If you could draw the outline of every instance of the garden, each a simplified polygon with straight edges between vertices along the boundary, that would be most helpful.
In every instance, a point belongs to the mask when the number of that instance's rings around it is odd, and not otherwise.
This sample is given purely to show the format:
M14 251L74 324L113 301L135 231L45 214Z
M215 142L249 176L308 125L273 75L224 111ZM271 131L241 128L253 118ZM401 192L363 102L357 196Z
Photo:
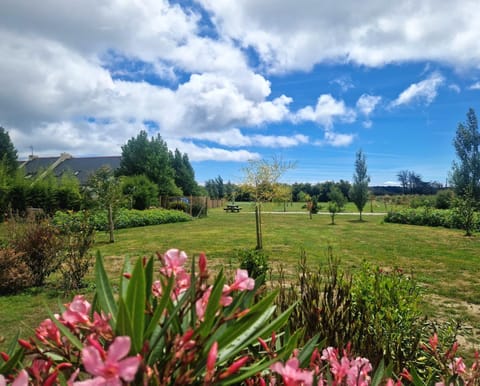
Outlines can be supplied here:
M264 206L262 216L263 250L255 250L255 203L240 203L241 213L226 213L220 208L209 210L207 218L115 230L115 243L110 243L106 228L98 227L88 253L91 264L77 289L66 291L61 270L46 275L43 285L0 297L2 333L0 371L7 381L15 379L16 384L26 384L27 373L32 384L284 384L288 385L331 384L437 383L473 384L478 381L478 365L475 350L478 346L478 294L480 289L478 253L480 241L477 237L464 237L464 230L386 222L382 202L372 202L372 211L380 214L359 218L357 213L337 215L334 226L326 209L313 216L299 202L286 206L272 203ZM3 236L8 237L8 224L2 224Z

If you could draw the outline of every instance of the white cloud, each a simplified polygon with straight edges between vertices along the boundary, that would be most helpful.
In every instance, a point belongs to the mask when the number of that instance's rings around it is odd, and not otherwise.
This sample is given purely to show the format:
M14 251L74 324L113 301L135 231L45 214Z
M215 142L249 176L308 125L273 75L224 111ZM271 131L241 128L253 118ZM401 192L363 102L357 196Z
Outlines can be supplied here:
M344 101L338 101L329 94L323 94L318 99L315 108L308 106L301 109L294 115L294 121L313 121L323 126L328 129L332 127L335 120L339 120L345 122L353 122L356 117L356 113L345 105Z
M353 0L323 3L314 0L284 1L266 1L248 0L233 2L229 0L197 0L211 12L221 34L241 42L243 46L255 47L269 71L285 72L293 69L310 70L316 63L334 62L352 62L369 66L379 66L393 62L429 60L446 62L454 66L475 66L480 60L480 51L476 19L471 16L480 13L480 3L472 0L459 0L453 8L450 3L433 0L418 2L401 1L397 2L373 1L362 2L361 6Z
M437 91L439 87L443 84L445 80L443 76L438 72L434 72L426 79L417 83L412 84L399 95L391 104L392 107L409 104L416 101L422 101L428 105L434 100L437 95Z
M375 96L366 94L362 94L358 100L357 99L356 105L357 109L364 115L368 117L374 110L377 105L381 100L382 98L379 96Z
M449 84L448 88L458 94L459 93L461 92L461 87L456 84ZM480 84L479 85L480 87Z
M469 86L469 89L472 90L479 90L480 88L480 81L476 82Z
M324 134L324 140L316 141L314 144L321 146L327 145L335 147L344 147L348 146L353 142L355 138L355 134L344 134L338 133L328 130Z

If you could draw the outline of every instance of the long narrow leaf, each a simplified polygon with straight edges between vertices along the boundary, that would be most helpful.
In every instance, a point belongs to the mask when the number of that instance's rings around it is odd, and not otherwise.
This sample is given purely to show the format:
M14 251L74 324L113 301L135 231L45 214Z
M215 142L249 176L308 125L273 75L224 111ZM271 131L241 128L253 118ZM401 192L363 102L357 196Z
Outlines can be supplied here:
M319 334L317 334L308 341L302 348L298 356L298 359L300 363L300 367L306 367L309 363L312 354L314 350L317 345L319 337Z
M204 320L200 328L200 336L205 337L210 333L215 321L215 316L217 312L220 305L220 301L222 294L225 281L222 270L221 269L216 278L211 292L209 298L207 306L205 312L204 316Z
M72 333L65 325L58 321L58 320L52 312L47 308L47 313L50 318L55 324L63 335L72 343L74 347L81 351L83 347L83 345L78 338L74 335Z
M156 307L153 315L151 318L147 328L144 335L145 339L149 339L154 330L163 314L170 299L171 294L173 287L175 283L175 277L172 275L168 280L167 285L162 290L162 296Z
M385 369L384 359L382 359L379 364L376 370L372 380L371 386L376 386L380 385L381 382L384 377Z
M97 251L95 270L95 274L96 294L100 308L108 314L111 315L111 320L112 328L116 329L115 328L116 322L117 306L114 297L112 288L104 267L103 259L99 251Z
M122 298L119 298L118 307L117 320L115 332L117 336L129 336L133 342L132 324L131 317L125 302ZM132 354L137 353L133 351L137 348L132 347L131 352Z
M120 296L124 298L126 297L126 293L128 286L129 281L130 279L124 275L127 273L131 273L131 267L130 260L127 255L124 260L123 266L122 269L122 274L120 278L119 295Z
M150 257L147 261L147 262L144 269L146 286L145 298L148 303L150 303L152 298L152 291L154 268L154 261L153 257Z
M11 372L22 360L24 355L24 349L20 347L11 355L8 361L3 364L0 368L0 374L7 374Z
M145 308L146 302L145 298L146 290L146 282L144 268L141 259L138 259L136 263L127 289L126 302L125 304L131 317L132 333L132 343L136 354L139 353L142 348L144 340L145 316Z

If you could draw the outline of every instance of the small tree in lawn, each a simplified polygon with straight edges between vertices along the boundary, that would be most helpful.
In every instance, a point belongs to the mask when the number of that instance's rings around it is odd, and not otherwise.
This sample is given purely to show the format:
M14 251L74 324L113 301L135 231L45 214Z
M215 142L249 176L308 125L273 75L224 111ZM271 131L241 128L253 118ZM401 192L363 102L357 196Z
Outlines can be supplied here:
M359 211L360 217L360 221L362 221L362 213L365 206L368 201L369 196L368 185L370 178L367 174L367 168L366 163L365 156L361 150L359 150L356 155L355 168L355 173L353 177L353 183L350 189L349 193L350 199L356 206Z
M331 225L335 225L334 220L336 214L343 211L346 203L346 198L337 186L332 186L328 195L329 200L328 207L331 217Z
M122 194L121 185L118 179L114 175L113 171L109 166L104 166L99 169L90 177L88 185L94 198L94 200L98 205L100 207L107 210L107 214L110 243L114 243L114 213L118 206L122 198Z
M273 157L271 161L263 159L259 160L253 160L249 161L249 165L243 169L244 175L244 185L246 190L250 191L255 201L256 225L256 234L257 242L256 249L259 250L263 248L261 225L261 202L271 202L276 196L280 177L289 169L293 168L294 164L290 163L286 163L277 157Z

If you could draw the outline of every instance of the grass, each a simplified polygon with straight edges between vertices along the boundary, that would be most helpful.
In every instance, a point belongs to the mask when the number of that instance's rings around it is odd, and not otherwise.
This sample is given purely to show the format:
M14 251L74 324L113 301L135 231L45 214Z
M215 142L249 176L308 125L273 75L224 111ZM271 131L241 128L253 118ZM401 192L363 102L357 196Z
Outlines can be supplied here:
M275 266L282 265L293 274L302 248L306 253L310 264L323 264L326 260L326 251L329 245L347 269L354 270L365 260L385 268L400 268L414 277L424 289L425 295L424 313L437 318L452 316L464 319L469 325L474 326L472 334L477 332L476 326L480 325L480 314L476 312L480 303L480 260L477 255L480 248L480 235L470 238L465 237L462 231L456 230L383 223L383 216L364 216L364 221L360 222L358 214L336 216L336 225L330 225L330 217L324 213L316 215L310 220L306 210L297 205L290 208L289 212L304 211L300 213L266 213L272 210L283 210L283 206L273 205L269 208L265 206L262 221L264 251L269 256L275 275ZM99 232L94 250L98 250L105 256L106 264L112 278L117 278L125 256L132 257L150 255L175 247L186 251L189 256L197 256L201 251L206 252L211 268L226 267L236 268L235 250L241 248L252 248L256 245L254 216L251 204L239 203L243 208L240 213L225 213L222 208L210 210L207 218L197 219L190 222L120 230L116 232L116 242L110 245L106 234ZM46 316L45 307L49 306L58 311L55 303L68 301L52 297L56 292L45 290L13 296L0 297L0 318L1 334L10 340L19 326L23 335L29 335L28 327L34 326ZM0 349L5 348L5 343L0 343Z

